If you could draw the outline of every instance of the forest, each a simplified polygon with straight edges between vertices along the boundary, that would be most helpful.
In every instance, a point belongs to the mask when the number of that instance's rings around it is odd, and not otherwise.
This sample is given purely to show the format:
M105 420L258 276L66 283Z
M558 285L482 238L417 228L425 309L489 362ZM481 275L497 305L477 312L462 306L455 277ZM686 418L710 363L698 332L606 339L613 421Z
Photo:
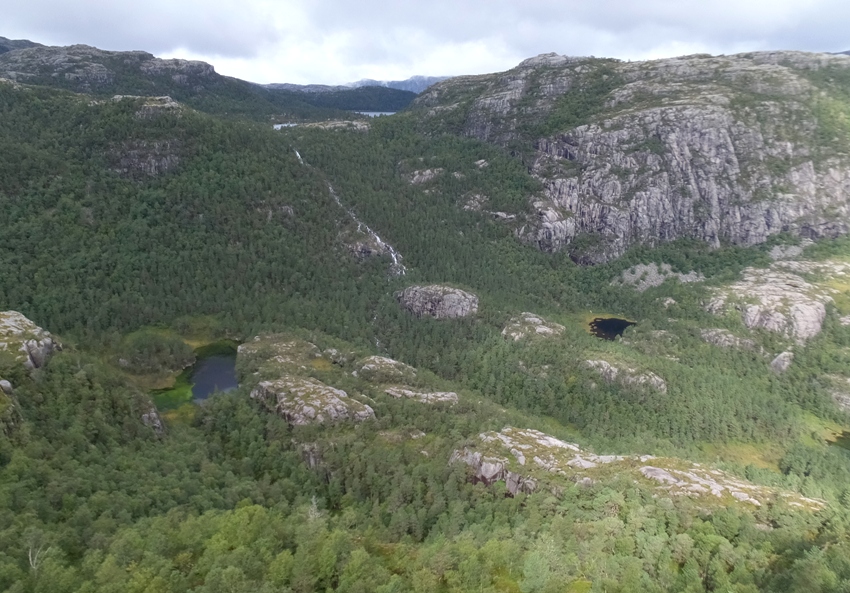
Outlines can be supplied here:
M28 371L10 353L0 350L0 376L15 386L11 396L0 399L0 589L12 592L427 592L850 592L850 451L838 444L850 421L833 403L831 378L848 373L850 326L842 325L848 287L840 286L819 335L798 349L789 372L776 374L762 353L720 348L703 340L703 328L748 333L739 316L709 314L703 303L747 268L768 266L770 248L800 243L784 234L761 246L712 248L691 240L633 249L614 262L580 267L565 253L545 254L518 240L513 224L534 215L528 200L540 184L510 151L440 130L425 134L414 111L372 120L367 131L300 126L276 131L254 113L221 117L216 95L162 108L139 98L114 99L0 80L0 311L16 310L61 339L64 346L42 367ZM701 464L768 490L817 499L818 510L794 507L780 496L760 506L707 496L676 496L630 474L600 471L585 481L552 475L554 487L510 494L503 480L485 484L463 463L448 463L454 451L474 446L479 435L509 426L538 430L598 454L650 455ZM258 335L274 335L348 357L341 362L319 355L297 373L346 391L374 409L374 419L299 426L269 411L249 395L262 368L238 358L239 389L160 413L161 431L141 421L152 408L151 391L193 363L198 347L224 338L245 344ZM454 320L417 318L398 305L395 293L408 286L435 283L468 290L481 299L476 316ZM419 387L458 394L457 404L398 399L353 372L357 361L376 354L414 366ZM704 276L704 283L667 282L641 292L611 281L636 264L655 262ZM584 361L602 358L665 377L665 392L603 380ZM502 328L521 312L532 312L564 327L549 338L506 339ZM592 78L589 90L561 106L552 125L582 121L604 84ZM618 341L602 341L587 332L587 322L602 314L638 321ZM367 240L354 215L400 253L406 274L394 273L388 253L364 253L356 244ZM806 247L806 256L815 261L850 259L850 240L840 237ZM791 347L788 340L763 329L745 334L771 355ZM410 182L424 170L438 171L425 183ZM487 195L484 208L468 207L475 195Z

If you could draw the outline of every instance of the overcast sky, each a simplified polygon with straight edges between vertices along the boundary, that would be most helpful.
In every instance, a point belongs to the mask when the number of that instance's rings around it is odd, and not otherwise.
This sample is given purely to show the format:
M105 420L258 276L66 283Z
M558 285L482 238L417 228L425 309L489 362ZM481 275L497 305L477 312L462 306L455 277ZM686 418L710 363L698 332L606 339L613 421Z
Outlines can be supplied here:
M459 75L506 70L527 57L547 52L638 60L695 53L725 54L760 49L796 49L812 51L850 51L850 2L846 0L425 0L416 2L405 0L142 0L30 0L3 2L0 36L28 39L51 45L86 44L112 50L145 50L162 57L199 59L212 63L218 72L252 81L337 84L362 79L403 79L413 75Z

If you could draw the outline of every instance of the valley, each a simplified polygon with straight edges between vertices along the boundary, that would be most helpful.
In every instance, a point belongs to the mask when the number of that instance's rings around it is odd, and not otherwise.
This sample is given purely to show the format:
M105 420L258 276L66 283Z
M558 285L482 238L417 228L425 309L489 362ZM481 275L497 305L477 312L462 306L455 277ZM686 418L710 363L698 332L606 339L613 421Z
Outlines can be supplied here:
M535 592L562 591L842 591L850 584L850 450L850 216L850 56L773 52L636 62L543 55L500 74L443 79L394 108L377 90L359 92L377 105L361 109L329 91L305 104L302 91L267 88L216 75L209 64L161 60L145 53L26 46L0 54L0 565L0 589L19 592L167 591ZM352 111L398 111L369 119Z

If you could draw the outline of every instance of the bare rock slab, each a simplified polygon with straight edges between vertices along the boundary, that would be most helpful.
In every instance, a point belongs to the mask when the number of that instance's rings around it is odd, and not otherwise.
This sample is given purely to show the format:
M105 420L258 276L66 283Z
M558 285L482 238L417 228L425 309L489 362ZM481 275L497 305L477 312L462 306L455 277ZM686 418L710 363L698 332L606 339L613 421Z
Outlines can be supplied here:
M370 356L360 360L355 365L355 369L352 374L365 380L380 383L389 383L409 381L416 377L416 368L396 360L390 358L379 356Z
M397 293L396 298L403 308L418 317L428 316L438 319L448 319L466 317L475 314L478 309L478 297L471 293L444 285L427 285L425 286L411 286Z
M503 329L502 334L505 338L517 341L536 336L552 337L562 334L565 329L564 326L554 322L548 321L537 315L527 312L523 312L517 316L513 317Z
M374 418L375 414L371 407L349 398L345 391L327 385L315 379L288 375L273 381L263 381L251 392L250 397L262 402L267 409L277 413L293 425L317 424L347 420L360 421Z
M613 364L604 360L585 360L586 366L597 371L607 383L616 383L628 387L646 387L662 393L667 393L667 385L665 380L656 374L648 371L642 371L619 364Z
M403 386L393 386L385 389L385 393L396 398L405 398L429 404L436 403L457 403L458 399L457 393L453 392L441 392L421 390Z

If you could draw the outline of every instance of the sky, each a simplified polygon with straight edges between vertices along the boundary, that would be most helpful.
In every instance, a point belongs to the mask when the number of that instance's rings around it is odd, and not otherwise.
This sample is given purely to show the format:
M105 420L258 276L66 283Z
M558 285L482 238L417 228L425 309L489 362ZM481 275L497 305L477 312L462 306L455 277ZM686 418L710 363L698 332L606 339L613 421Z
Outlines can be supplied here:
M789 49L812 51L850 51L850 3L846 0L505 0L276 0L74 0L29 0L25 2L4 2L0 36L60 46L81 43L111 50L144 50L160 57L204 60L214 65L217 72L260 83L275 82L337 84L364 79L397 80L416 75L452 75L506 71L524 59L543 53L641 60L697 53L726 54L752 50Z

